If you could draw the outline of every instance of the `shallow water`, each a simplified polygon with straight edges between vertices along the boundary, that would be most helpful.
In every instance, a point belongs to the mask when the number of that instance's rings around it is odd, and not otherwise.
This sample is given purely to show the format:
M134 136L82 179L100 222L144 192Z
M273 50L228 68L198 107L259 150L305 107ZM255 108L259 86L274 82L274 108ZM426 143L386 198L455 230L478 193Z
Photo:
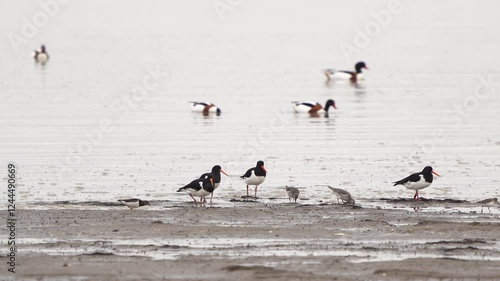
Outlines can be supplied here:
M420 194L427 198L453 198L471 201L500 196L500 157L499 72L495 62L499 61L500 29L496 19L497 1L486 1L477 6L470 1L446 2L402 2L404 9L350 61L339 51L341 42L352 44L356 26L362 28L373 19L369 13L388 7L385 1L363 1L343 4L345 10L334 9L328 0L296 16L306 2L245 2L220 21L212 6L200 1L192 5L147 1L138 6L128 0L118 7L103 7L99 0L82 3L70 2L39 32L16 52L6 39L0 44L1 64L0 157L4 165L14 161L18 167L19 184L17 194L20 208L36 208L35 203L68 200L74 202L99 201L111 202L126 197L189 202L189 196L176 194L175 190L219 163L228 174L218 191L226 205L231 198L245 194L245 184L237 177L263 159L270 174L259 191L259 196L285 198L284 185L301 186L301 196L317 202L332 199L327 184L348 189L360 204L370 204L372 198L412 197L413 192L390 183L431 164L442 176ZM348 68L362 58L370 68L365 81L356 88L347 83L326 83L321 70L328 67ZM21 32L23 16L31 17L38 9L23 3L9 3L9 9L0 9L0 33ZM339 106L327 117L314 118L293 114L290 104L294 100L316 100L323 103L331 97ZM152 70L163 72L157 84L142 100L128 104L131 95ZM211 101L222 108L222 116L205 116L191 113L188 101ZM35 65L28 54L42 42L46 44L51 58L45 66ZM479 97L474 94L482 79L492 80ZM110 121L114 130L100 134L99 122ZM460 104L467 110L462 116L457 108ZM276 13L284 20L276 23ZM85 138L90 134L96 145Z

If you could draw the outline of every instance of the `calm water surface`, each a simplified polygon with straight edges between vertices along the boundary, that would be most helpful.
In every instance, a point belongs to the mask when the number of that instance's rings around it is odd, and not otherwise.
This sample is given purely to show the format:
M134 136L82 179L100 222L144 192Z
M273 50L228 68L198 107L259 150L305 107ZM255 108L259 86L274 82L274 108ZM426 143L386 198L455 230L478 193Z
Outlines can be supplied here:
M224 178L219 193L219 203L244 194L246 185L237 177L263 159L269 174L259 193L263 197L285 197L284 185L302 186L302 197L318 202L332 197L325 185L347 188L362 206L364 200L383 197L412 197L412 192L390 183L431 164L442 176L420 194L425 197L474 200L500 196L500 154L499 71L500 27L496 14L499 4L494 1L439 1L401 2L402 10L352 58L345 57L340 48L342 43L353 44L356 28L363 29L373 18L371 12L386 9L388 1L356 1L339 6L332 1L319 1L314 7L306 1L245 1L220 20L209 1L176 4L163 1L124 1L118 6L93 1L74 2L64 5L45 27L15 50L7 36L10 32L21 34L24 17L31 18L40 8L37 3L3 3L0 12L1 51L0 158L4 166L11 162L17 163L19 180L18 199L25 208L44 201L111 201L125 197L188 201L188 196L176 194L176 189L219 163L232 177ZM356 60L364 60L370 68L365 82L355 87L347 83L326 83L321 70L328 67L350 69ZM293 114L290 100L315 100L323 104L331 97L339 107L327 117L312 118ZM189 101L209 101L221 107L223 115L206 117L190 112ZM132 95L154 71L162 73L145 97L134 102ZM29 55L41 43L46 44L51 58L45 66L35 65ZM100 133L100 122L109 122L113 130ZM481 79L490 80L477 98L474 91L483 84Z

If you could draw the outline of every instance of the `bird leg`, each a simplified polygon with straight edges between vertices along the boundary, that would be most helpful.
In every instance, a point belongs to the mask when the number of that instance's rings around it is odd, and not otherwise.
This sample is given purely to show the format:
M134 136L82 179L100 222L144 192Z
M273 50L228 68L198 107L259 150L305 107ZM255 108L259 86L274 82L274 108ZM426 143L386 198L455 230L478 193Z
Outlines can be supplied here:
M257 198L257 190L258 186L256 184L255 189L255 198Z
M482 215L483 211L484 206L481 206L481 213Z
M213 191L211 194L210 200L210 204L212 204Z
M248 185L246 186L247 190L247 196L249 196L249 192L248 189L249 191L249 186Z
M326 69L324 73L327 78L327 81L330 81L331 79L331 78L327 70Z
M206 198L204 197L200 197L200 206L205 206L206 200Z
M419 200L418 189L415 194L413 199L417 201Z
M198 206L197 200L190 194L190 196L194 201L195 205Z

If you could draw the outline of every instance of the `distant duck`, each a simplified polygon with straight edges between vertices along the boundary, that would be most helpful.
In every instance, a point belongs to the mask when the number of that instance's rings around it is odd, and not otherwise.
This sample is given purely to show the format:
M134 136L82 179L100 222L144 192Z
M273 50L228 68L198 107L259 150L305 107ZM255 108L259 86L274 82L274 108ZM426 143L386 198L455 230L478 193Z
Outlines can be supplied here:
M351 195L348 191L338 188L333 188L335 187L328 186L329 189L336 195L338 203L340 204L340 200L342 200L343 204L353 205L354 207L355 201Z
M480 204L481 206L481 213L483 213L483 207L487 207L489 212L491 213L491 209L490 211L489 207L497 206L495 207L500 207L500 203L499 203L497 198L489 198L477 202L477 204Z
M362 74L362 69L368 69L368 68L365 63L366 62L359 62L355 64L355 71L339 70L331 69L327 69L324 71L325 77L326 75L328 82L332 79L345 80L349 80L353 83L355 83L360 80L364 79L363 75Z
M43 45L41 45L40 49L34 51L33 57L37 63L45 64L48 61L49 57L48 53L46 51L46 47Z
M221 114L221 109L212 103L198 102L190 102L192 105L191 109L193 113L194 112L199 112L204 113L202 114L206 116L210 113L216 113L217 116Z
M290 203L293 197L295 203L296 203L300 193L299 189L294 187L290 187L286 186L286 191L289 198Z
M195 205L198 205L198 203L194 196L200 197L200 206L206 202L205 197L212 193L214 190L214 179L212 173L207 173L207 175L202 178L197 179L182 187L177 190L177 192L187 192L194 201Z
M393 182L395 187L397 185L403 185L408 189L412 189L416 191L413 198L415 200L419 200L418 190L426 188L433 182L433 175L441 176L435 172L431 166L426 166L421 172L412 174L405 178L395 182Z
M328 99L324 107L320 104L318 102L312 101L306 101L296 102L298 101L292 102L292 104L293 108L296 113L308 113L312 115L316 115L320 113L328 113L330 107L337 109L336 105L334 100L330 99Z
M255 187L255 198L257 198L257 190L258 186L264 182L266 178L267 171L264 166L264 162L262 161L258 161L255 167L253 168L248 169L246 173L242 176L240 178L244 179L245 183L246 183L247 193L247 197L249 194L249 185L254 185Z
M149 202L147 201L134 198L132 199L128 199L118 200L118 202L120 202L130 208L130 210L143 206L147 206L146 205L150 206Z
M205 173L200 176L200 180L201 179L208 177L210 175L213 177L214 181L214 192L216 188L217 189L221 182L221 173L229 177L229 175L224 171L222 169L220 165L215 165L212 169L210 173ZM212 191L210 199L210 203L212 203L213 192Z

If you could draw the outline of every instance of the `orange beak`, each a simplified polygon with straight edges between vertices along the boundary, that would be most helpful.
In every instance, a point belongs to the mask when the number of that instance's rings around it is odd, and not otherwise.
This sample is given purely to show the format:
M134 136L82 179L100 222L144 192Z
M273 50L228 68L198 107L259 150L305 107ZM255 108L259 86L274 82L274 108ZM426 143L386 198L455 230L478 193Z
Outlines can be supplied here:
M437 176L442 177L440 175L433 171L432 172L433 174Z
M229 177L229 176L226 172L221 169L220 171L222 171L220 172L227 176Z
M263 165L261 167L267 174L267 171Z
M209 179L212 185L215 184L213 182L213 178L211 178Z
M368 70L369 70L369 69L366 65L364 68Z

